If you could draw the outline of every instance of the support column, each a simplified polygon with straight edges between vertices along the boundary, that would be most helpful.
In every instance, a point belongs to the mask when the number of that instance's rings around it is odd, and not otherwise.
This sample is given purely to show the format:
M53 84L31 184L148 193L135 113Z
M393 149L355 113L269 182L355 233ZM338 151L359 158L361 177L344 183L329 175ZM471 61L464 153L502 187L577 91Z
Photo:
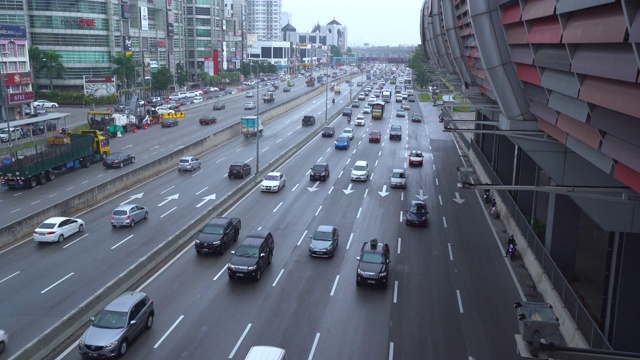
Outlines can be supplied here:
M516 180L514 185L527 186L535 186L537 179L536 172L539 171L536 163L519 147L517 159ZM533 214L534 199L536 195L536 191L517 191L516 196L514 196L516 202L523 215L528 216L532 216Z
M617 350L631 352L640 352L640 342L638 342L638 323L640 323L640 311L638 311L638 305L640 302L640 261L637 260L640 256L640 234L636 233L623 233L620 245L622 248L617 274L612 274L617 285L617 290L615 296L608 304L611 310L613 318L612 331L610 337L611 344Z
M551 193L549 197L545 239L545 247L548 252L566 279L570 282L574 279L575 272L576 253L579 234L578 232L581 210L568 196Z

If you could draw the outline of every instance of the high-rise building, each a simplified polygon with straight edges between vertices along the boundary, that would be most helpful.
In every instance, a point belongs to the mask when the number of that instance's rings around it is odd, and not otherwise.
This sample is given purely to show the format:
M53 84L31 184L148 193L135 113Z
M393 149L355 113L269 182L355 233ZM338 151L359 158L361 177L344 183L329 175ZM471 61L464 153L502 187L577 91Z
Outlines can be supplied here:
M233 71L239 69L242 61L247 58L246 33L246 0L225 0L224 7L225 5L224 24L223 33L224 37L223 56L222 64L223 70Z
M282 7L282 0L247 0L247 29L249 33L257 35L258 41L278 41L281 37L281 30L280 19Z

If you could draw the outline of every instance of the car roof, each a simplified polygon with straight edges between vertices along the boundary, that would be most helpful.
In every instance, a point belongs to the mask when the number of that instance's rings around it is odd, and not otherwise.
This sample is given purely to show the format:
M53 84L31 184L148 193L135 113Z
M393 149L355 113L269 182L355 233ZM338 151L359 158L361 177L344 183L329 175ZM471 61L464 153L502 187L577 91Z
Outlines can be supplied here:
M188 156L180 158L180 160L190 160L197 157L194 156Z
M279 172L270 172L265 175L275 175L279 176L282 174Z
M257 231L253 231L248 234L242 243L242 245L248 245L259 246L270 233L269 231L264 231L261 230Z
M368 163L369 162L362 160L358 160L360 161L356 161L354 165L354 166L359 165L367 165Z
M105 307L105 310L116 311L127 311L138 301L143 298L147 296L144 292L127 291L125 292L115 299Z
M411 203L411 205L422 205L426 207L426 203L422 201L418 200L412 200Z
M319 225L316 231L321 232L331 232L335 228L334 226L326 225Z
M314 164L314 166L317 165L325 166L329 164L325 162L318 162Z
M405 173L405 170L403 169L393 169L392 172L395 173Z
M122 205L118 205L114 210L125 209L129 209L135 206L140 206L137 204L126 204Z
M70 218L64 217L53 217L45 220L43 223L57 223L61 221Z
M247 164L243 162L234 162L230 165L234 165L241 166Z

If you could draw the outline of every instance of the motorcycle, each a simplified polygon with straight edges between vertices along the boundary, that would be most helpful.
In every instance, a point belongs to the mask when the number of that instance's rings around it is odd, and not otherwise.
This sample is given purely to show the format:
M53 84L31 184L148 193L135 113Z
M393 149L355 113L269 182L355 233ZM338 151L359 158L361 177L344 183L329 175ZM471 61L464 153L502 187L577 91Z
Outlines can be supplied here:
M31 137L29 136L31 135L28 129L24 128L22 128L21 131L21 138Z
M498 205L492 205L494 206L490 207L489 214L492 218L497 219L499 218L499 212L497 206Z
M507 250L507 256L509 256L510 260L513 261L516 255L517 250L516 249L516 245L514 244L509 244Z
M485 204L489 204L491 201L491 191L487 189L488 190L484 190L483 200Z

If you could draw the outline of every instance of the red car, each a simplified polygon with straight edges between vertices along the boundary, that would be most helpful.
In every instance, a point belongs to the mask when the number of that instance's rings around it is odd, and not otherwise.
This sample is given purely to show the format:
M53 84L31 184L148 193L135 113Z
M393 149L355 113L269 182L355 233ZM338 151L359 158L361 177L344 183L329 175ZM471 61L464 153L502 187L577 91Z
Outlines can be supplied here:
M422 152L417 150L414 150L409 153L409 166L423 166L423 160L424 156Z
M369 135L369 140L370 144L372 142L380 143L381 139L381 131L377 130L372 130Z
M201 125L209 125L214 124L218 121L217 120L215 117L211 116L204 116L199 119L200 126Z

